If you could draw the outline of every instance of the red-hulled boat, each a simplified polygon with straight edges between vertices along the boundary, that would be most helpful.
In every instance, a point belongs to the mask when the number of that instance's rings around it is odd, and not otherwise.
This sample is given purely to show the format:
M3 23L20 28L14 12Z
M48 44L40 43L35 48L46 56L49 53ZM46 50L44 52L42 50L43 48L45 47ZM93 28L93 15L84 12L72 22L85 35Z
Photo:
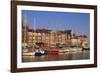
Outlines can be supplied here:
M48 49L48 55L59 55L59 49L57 48L52 48Z

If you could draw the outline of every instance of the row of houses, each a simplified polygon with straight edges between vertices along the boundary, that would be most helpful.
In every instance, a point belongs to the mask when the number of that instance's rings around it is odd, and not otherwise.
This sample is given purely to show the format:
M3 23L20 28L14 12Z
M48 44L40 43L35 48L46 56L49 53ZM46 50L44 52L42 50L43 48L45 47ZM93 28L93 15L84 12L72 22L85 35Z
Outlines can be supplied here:
M77 35L71 34L71 30L67 30L66 32L64 31L60 31L52 32L51 30L43 29L38 29L34 31L33 29L26 29L28 30L24 29L23 30L23 43L33 43L31 44L38 43L42 43L46 45L44 46L49 46L47 47L54 45L58 44L58 43L62 44L71 45L75 45L79 46L83 43L81 42L87 42L88 41L88 37L85 35L75 36Z
M27 43L35 44L39 44L39 43L44 45L45 47L49 47L54 46L58 44L64 44L70 46L68 45L75 46L81 46L83 42L87 42L88 44L88 37L85 35L77 35L73 33L72 34L72 30L65 30L61 31L63 30L58 30L54 31L47 29L33 29L35 28L32 29L31 27L31 30L26 22L24 22L22 28L22 43L26 43L29 44Z

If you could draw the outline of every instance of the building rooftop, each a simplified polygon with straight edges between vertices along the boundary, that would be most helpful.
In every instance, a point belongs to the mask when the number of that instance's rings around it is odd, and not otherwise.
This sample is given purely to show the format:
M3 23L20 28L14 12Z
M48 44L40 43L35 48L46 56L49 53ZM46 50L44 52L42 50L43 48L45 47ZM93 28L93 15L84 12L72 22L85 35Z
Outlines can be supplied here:
M30 32L32 32L43 33L50 33L51 31L52 30L44 29L34 29L36 30L32 29L27 30Z

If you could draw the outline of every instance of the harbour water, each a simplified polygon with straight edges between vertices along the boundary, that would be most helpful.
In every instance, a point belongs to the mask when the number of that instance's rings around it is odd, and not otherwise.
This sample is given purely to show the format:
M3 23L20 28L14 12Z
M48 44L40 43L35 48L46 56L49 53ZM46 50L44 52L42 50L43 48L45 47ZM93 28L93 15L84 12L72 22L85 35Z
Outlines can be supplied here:
M48 61L54 61L67 60L83 60L91 58L90 57L90 50L83 50L85 51L71 52L59 53L59 55L49 55L35 56L22 56L22 62L35 62Z

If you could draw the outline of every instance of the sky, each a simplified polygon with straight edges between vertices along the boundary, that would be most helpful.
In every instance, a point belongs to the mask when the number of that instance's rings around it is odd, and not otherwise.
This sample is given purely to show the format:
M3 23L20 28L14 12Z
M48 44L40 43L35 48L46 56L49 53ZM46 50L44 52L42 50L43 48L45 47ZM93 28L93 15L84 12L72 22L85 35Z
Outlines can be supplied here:
M45 29L47 28L53 31L60 30L66 30L71 29L73 33L77 34L79 35L84 34L88 35L89 38L90 34L90 14L88 13L81 13L77 12L79 13L73 12L58 12L44 11L40 11L26 10L22 10L22 17L23 21L25 19L27 19L27 21L29 28L30 28L34 27L34 23L35 23L35 27L39 29Z

